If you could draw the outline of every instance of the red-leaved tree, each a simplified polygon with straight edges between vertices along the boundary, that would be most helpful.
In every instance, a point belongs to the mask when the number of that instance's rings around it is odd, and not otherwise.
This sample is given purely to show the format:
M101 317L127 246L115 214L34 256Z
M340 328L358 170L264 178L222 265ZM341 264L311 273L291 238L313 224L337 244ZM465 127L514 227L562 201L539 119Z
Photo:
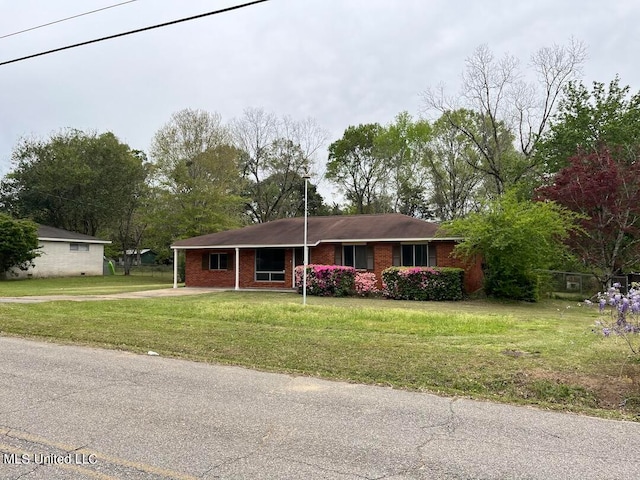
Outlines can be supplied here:
M540 188L538 192L540 199L552 200L585 217L580 222L583 231L573 233L568 241L574 253L596 276L603 285L607 285L614 274L638 265L640 261L640 164L638 160L628 160L628 156L622 157L611 151L604 148L595 153L581 153L571 158L569 165L556 174L551 185Z

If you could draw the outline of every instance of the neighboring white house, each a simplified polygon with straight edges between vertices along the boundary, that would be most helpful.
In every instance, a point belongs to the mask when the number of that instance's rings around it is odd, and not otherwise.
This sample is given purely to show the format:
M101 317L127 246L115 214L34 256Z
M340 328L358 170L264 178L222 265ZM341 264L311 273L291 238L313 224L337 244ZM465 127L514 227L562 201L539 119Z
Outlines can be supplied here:
M103 275L104 245L112 242L87 235L47 226L39 225L38 231L39 251L41 255L34 259L35 266L26 271L20 270L16 271L19 277L47 277L78 276L82 275L91 276Z

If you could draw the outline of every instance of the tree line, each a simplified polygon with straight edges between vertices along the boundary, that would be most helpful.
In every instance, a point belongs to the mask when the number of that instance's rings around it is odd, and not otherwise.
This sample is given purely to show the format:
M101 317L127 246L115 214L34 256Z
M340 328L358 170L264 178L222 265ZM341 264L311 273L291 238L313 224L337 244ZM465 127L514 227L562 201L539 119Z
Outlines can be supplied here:
M155 134L148 154L121 142L112 132L98 133L69 129L54 133L46 139L24 138L12 151L12 170L0 181L0 210L16 218L28 218L38 223L114 240L110 253L116 257L123 251L149 247L168 258L170 244L177 239L205 234L256 222L263 222L302 214L304 209L304 176L313 169L316 152L325 142L325 134L313 119L299 121L266 112L261 109L247 109L242 117L224 125L219 115L201 110L185 109L174 114ZM313 182L308 187L309 212L313 215L331 214Z
M447 229L469 239L458 254L499 258L486 268L500 286L511 275L504 290L530 286L537 268L569 268L593 272L605 284L615 273L636 268L640 265L638 141L640 130L640 94L634 94L616 77L607 84L594 82L590 89L579 80L586 53L582 43L572 41L566 45L541 48L533 54L525 66L513 56L495 57L486 45L478 48L466 59L461 92L452 96L444 86L423 91L421 119L402 111L389 124L373 123L348 126L342 136L329 144L324 177L343 193L343 204L327 204L318 191L316 175L309 184L309 212L314 215L396 212L443 223ZM168 246L177 239L303 214L304 176L321 168L319 156L328 139L322 128L312 119L296 120L257 109L247 109L242 116L225 124L219 114L189 109L177 112L155 134L148 153L130 147L111 134L64 130L44 139L25 138L13 149L11 170L0 183L0 209L16 218L29 218L40 223L112 239L117 251L149 247L169 255ZM510 265L505 256L521 258L523 265ZM533 249L523 248L526 242L537 242Z

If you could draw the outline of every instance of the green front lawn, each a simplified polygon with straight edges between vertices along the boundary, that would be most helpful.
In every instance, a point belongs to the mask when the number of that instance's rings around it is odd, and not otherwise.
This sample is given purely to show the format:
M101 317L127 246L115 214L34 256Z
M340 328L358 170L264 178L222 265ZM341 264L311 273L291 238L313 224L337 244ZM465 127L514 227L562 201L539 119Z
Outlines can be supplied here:
M15 279L0 281L0 297L12 297L54 295L93 295L140 291L172 287L172 278L166 276L118 275L112 276L98 276L53 278Z
M604 338L591 332L596 312L566 301L546 301L536 304L478 301L442 303L308 297L309 306L301 306L301 297L295 294L255 292L223 292L187 297L88 302L59 302L36 304L0 304L0 334L44 338L63 343L77 343L144 353L153 350L163 355L260 369L479 398L636 419L640 413L640 361L629 358L626 344L619 338Z

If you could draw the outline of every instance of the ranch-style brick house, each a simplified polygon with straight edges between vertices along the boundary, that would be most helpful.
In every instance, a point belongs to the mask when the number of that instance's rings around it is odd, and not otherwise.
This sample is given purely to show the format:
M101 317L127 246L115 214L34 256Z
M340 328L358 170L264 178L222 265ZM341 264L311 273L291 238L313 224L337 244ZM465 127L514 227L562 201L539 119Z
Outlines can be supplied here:
M342 265L375 273L380 288L383 270L391 266L418 266L459 267L465 269L465 291L470 292L478 290L482 282L482 273L480 261L468 266L451 255L453 248L461 239L435 235L440 225L400 214L379 214L373 215L330 216L308 217L308 230L309 264ZM179 249L185 251L185 286L190 287L213 287L234 289L263 288L294 289L294 267L303 265L304 217L283 219L176 241L171 247L174 251L174 288L177 287L177 258Z

